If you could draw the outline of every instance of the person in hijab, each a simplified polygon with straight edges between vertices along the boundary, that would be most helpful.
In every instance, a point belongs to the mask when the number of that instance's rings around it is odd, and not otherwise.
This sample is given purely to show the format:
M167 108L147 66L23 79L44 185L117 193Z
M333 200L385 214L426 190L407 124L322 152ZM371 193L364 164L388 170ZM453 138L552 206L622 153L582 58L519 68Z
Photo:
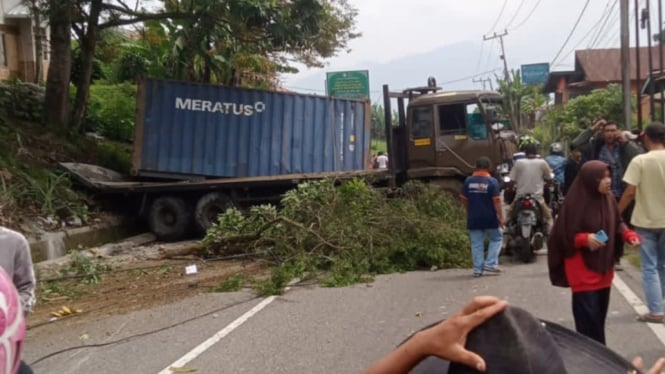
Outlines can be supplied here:
M572 291L572 306L576 331L605 345L605 321L608 309L611 285L614 274L615 242L621 239L633 246L640 244L640 237L623 223L616 201L611 191L611 173L609 165L600 161L589 161L581 167L578 175L567 194L548 241L548 264L551 283L555 286L570 287Z

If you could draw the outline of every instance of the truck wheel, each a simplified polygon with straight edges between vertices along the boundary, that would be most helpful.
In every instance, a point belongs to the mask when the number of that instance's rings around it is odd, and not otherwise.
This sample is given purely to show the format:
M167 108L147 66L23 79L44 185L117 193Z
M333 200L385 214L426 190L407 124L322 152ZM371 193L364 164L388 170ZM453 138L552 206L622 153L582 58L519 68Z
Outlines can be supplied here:
M191 209L183 199L174 197L159 197L153 201L150 208L148 220L149 227L159 240L166 241L174 241L182 239L188 234L192 221L192 213Z
M226 210L235 206L232 200L225 194L216 192L212 192L201 197L196 204L195 213L195 220L197 227L197 229L204 233L218 220L218 216L226 212Z

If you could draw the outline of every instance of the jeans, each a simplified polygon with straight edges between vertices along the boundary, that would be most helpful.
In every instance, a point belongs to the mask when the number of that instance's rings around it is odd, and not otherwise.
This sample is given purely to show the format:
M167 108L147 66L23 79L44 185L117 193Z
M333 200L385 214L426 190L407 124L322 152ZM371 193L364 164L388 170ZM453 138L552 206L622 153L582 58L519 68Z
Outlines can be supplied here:
M640 235L642 242L640 248L640 252L642 275L642 281L649 312L653 315L664 315L663 302L663 298L665 295L665 229L648 229L635 227L635 231Z
M492 268L496 268L498 265L499 254L503 243L503 231L499 228L493 228L495 229L474 230L470 230L470 236L472 253L473 269L474 274L482 274L484 267ZM487 258L485 258L484 251L484 243L485 235L487 235L489 239L489 245Z

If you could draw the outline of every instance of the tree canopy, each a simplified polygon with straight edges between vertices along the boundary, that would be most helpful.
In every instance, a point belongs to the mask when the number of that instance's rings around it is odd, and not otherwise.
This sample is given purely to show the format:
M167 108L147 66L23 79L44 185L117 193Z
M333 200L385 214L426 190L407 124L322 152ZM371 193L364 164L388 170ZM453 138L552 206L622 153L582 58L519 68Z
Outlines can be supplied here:
M345 0L161 0L151 7L152 2L144 0L40 0L39 9L45 13L52 25L70 24L71 28L56 27L51 41L52 59L62 59L65 53L72 53L62 44L76 39L79 50L73 56L78 68L74 75L77 94L71 123L74 130L80 131L96 61L100 61L113 68L112 78L122 80L135 80L147 75L201 82L256 87L272 87L276 85L280 73L296 71L294 66L298 62L310 67L320 67L326 59L347 48L351 40L359 36L355 29L356 10ZM61 63L48 74L61 74L50 81L63 84L66 64ZM55 105L46 106L54 111L48 117L55 114ZM49 99L62 103L59 97Z

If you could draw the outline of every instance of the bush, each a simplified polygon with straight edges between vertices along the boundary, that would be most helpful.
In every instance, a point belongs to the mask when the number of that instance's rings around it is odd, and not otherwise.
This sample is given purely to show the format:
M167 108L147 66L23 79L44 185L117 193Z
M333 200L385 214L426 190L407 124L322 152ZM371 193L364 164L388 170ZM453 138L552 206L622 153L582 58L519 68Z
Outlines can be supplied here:
M103 167L116 171L122 174L129 175L132 167L132 146L128 144L109 142L110 141L106 141L98 143L96 153L96 163Z
M90 99L88 105L86 121L86 127L100 133L110 139L114 140L127 142L133 140L136 106L136 86L132 84L127 83L118 85L96 84L90 86Z
M406 184L402 198L389 199L360 180L347 181L336 188L333 180L303 183L283 196L280 209L270 205L255 206L246 215L235 209L228 210L208 232L204 240L210 252L216 255L252 253L266 257L277 265L271 277L256 284L260 293L279 293L290 279L296 277L311 276L319 278L325 286L343 286L372 279L374 275L423 269L468 267L470 263L468 234L465 228L465 216L461 207L452 203L447 195L434 187L414 182Z
M45 91L44 87L36 84L28 83L23 83L17 80L0 83L0 115L5 118L10 118L23 120L33 122L41 122L43 118L43 106Z

